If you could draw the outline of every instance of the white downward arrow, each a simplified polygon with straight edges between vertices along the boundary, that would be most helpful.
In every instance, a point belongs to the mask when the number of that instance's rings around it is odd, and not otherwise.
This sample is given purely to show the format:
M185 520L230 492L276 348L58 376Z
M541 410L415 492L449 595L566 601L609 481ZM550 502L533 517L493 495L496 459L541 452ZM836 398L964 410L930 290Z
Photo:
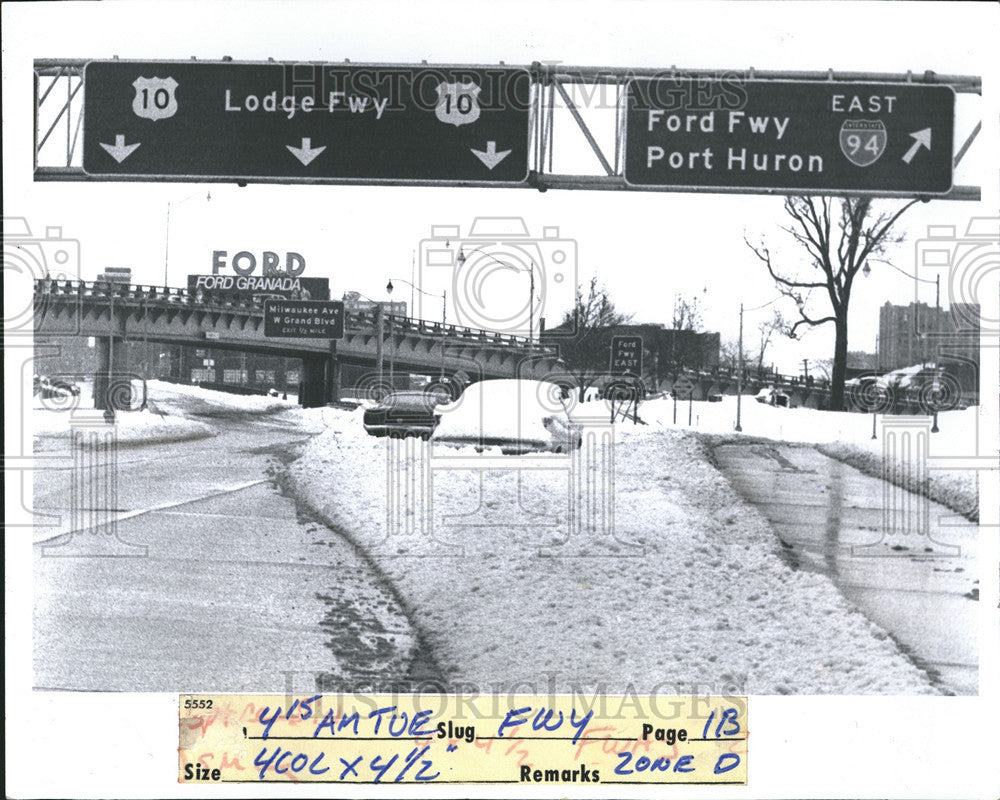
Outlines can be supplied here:
M316 148L311 148L311 138L303 137L301 147L297 148L286 144L287 149L304 165L306 166L327 148L323 146Z
M920 147L926 147L929 151L931 148L931 138L932 128L926 128L910 134L915 140L907 152L902 156L902 160L908 164L913 160Z
M485 152L474 149L470 151L477 157L491 170L498 164L508 155L510 154L511 150L502 151L498 153L496 150L496 145L495 141L488 141L486 150Z
M101 147L107 151L120 165L126 158L140 146L140 142L125 146L125 135L116 135L114 145L110 145L105 143L99 143Z

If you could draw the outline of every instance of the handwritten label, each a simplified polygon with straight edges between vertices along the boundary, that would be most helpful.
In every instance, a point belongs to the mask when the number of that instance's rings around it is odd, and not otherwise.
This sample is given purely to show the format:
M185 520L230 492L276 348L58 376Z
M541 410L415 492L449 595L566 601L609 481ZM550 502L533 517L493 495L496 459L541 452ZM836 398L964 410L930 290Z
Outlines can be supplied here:
M514 696L320 695L281 696L181 695L179 706L179 783L286 782L386 784L396 783L483 784L746 784L747 776L748 705L745 698L600 696L595 698Z

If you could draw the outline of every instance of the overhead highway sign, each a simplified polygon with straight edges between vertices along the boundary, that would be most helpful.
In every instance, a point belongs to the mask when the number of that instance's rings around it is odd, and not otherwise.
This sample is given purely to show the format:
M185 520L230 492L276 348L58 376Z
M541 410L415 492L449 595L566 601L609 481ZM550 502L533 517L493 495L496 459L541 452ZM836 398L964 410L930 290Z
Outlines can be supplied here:
M772 190L783 192L835 191L875 194L885 193L944 194L952 190L955 91L949 86L920 84L722 79L642 78L628 82L624 180L635 187Z
M85 65L83 170L95 177L278 180L290 182L429 183L434 182L519 185L527 181L531 76L527 69L496 66L409 66L285 63L92 61Z

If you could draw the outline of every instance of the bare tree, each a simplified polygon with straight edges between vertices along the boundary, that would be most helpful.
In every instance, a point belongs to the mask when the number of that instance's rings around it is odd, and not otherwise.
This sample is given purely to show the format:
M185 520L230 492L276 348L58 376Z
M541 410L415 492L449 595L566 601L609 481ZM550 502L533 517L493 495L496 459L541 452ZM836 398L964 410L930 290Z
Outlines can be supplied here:
M829 381L832 375L833 363L832 359L809 360L809 364L815 376L822 380Z
M902 241L902 235L892 235L892 227L903 213L919 200L913 199L894 212L874 212L871 198L848 197L837 200L830 198L786 197L783 209L793 222L783 228L808 254L807 268L799 272L783 273L775 267L769 250L763 243L755 246L745 237L746 244L765 265L779 292L795 302L800 317L783 331L792 338L798 338L800 326L813 327L833 322L836 329L831 384L831 410L843 409L848 337L848 310L855 277L868 260L879 260L888 245ZM817 316L810 307L812 291L819 289L828 299L829 313Z
M757 373L759 377L762 374L764 361L766 356L766 351L772 340L774 333L783 331L788 327L780 310L774 309L771 318L761 322L757 325L760 336L757 354Z
M683 298L680 293L676 293L674 303L672 325L673 330L684 330L697 332L702 329L703 321L699 305L699 297L693 296L689 299Z
M614 327L628 322L632 317L617 311L606 288L598 287L596 275L590 281L586 294L582 286L578 286L573 309L564 314L561 328L575 331L573 335L559 339L560 357L564 365L576 381L581 402L587 389L593 385L599 377L607 374L609 367L611 332Z
M744 341L742 359L738 340L734 339L728 339L721 342L719 349L719 366L727 370L734 372L738 369L741 363L745 366L753 362L755 357Z

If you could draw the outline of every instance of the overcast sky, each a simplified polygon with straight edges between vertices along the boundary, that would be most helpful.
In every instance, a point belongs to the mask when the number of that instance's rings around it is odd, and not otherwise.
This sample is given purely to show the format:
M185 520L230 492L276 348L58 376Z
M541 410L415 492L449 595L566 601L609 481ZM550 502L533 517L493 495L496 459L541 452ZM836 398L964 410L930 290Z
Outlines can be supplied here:
M538 59L573 65L726 69L912 71L995 76L996 17L990 4L886 3L785 3L687 4L491 3L488 12L473 12L468 4L363 3L172 3L4 4L4 215L25 216L37 237L53 224L81 243L81 275L90 279L106 266L130 266L138 280L163 283L167 202L171 203L169 275L171 285L182 285L188 273L209 273L213 250L294 251L305 256L307 276L329 276L335 297L350 288L381 300L388 277L410 279L412 260L436 225L460 226L464 236L476 217L521 217L534 235L551 226L576 244L578 279L597 275L621 308L640 322L669 322L675 293L702 298L705 326L735 340L739 305L758 306L777 296L769 278L742 241L764 237L784 264L802 260L777 227L784 222L781 198L703 194L366 187L109 183L34 183L31 179L31 60L37 57L150 59L217 58L338 61L527 64ZM956 183L983 185L983 204L935 201L910 210L902 223L910 242L891 251L893 262L910 273L917 269L913 248L929 224L965 227L970 216L988 214L997 207L997 133L996 94L960 96L956 140L960 142L980 117L986 127L956 174ZM934 285L914 283L890 268L874 264L874 273L857 288L851 319L850 349L874 350L878 307L887 300L934 302ZM832 354L832 328L811 333L803 343L779 342L768 357L785 370L796 369L802 358L825 358ZM578 132L556 122L556 153L589 158ZM527 297L526 276L498 275L490 287L499 299ZM447 282L427 273L419 281L429 292L440 292ZM747 313L748 339L770 310ZM563 309L550 306L543 313L553 325ZM434 301L424 316L440 318L440 304ZM462 316L453 301L447 311L451 321ZM409 290L401 285L393 299L409 299Z

